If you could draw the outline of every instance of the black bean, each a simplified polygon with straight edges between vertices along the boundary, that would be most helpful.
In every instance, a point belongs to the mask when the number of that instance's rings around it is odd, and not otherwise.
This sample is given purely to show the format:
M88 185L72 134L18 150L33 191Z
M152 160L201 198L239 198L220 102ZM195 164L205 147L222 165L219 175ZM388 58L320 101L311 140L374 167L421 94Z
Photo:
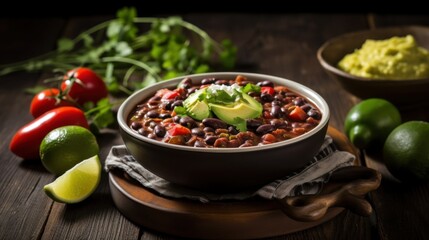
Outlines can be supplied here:
M207 119L203 119L202 124L203 122L204 126L213 128L214 129L223 128L227 128L227 124L224 122L218 119L214 118L205 118Z
M254 129L255 129L262 125L262 121L260 120L253 119L249 119L245 122L247 123L247 127Z
M179 85L180 86L185 89L189 89L193 85L192 80L191 78L186 78L184 79L183 79Z
M193 93L197 91L199 88L197 87L191 87L191 88L187 90L187 94L188 96Z
M178 100L174 101L171 105L171 109L173 110L176 106L183 106L183 100Z
M198 128L192 128L191 131L192 134L198 136L203 137L205 134L206 133L202 130L204 129Z
M159 116L160 118L165 119L167 118L171 118L171 114L169 113L160 113Z
M167 100L169 101L164 101L162 105L162 108L165 110L171 110L173 109L172 107L172 103L175 101L171 100Z
M195 121L195 120L188 116L184 116L186 117L182 117L179 122L181 125L186 127L190 129L196 126L197 125Z
M271 115L276 118L282 117L281 116L281 107L277 105L273 105L271 108Z
M201 83L202 85L211 84L215 82L216 80L216 78L206 78L202 80Z
M228 128L228 132L233 135L239 134L238 133L239 131L234 127L233 126L229 126Z
M213 145L218 138L217 136L209 136L204 139L205 143L209 145Z
M179 123L181 118L179 115L177 115L173 117L173 121L176 123Z
M131 124L131 128L135 130L137 130L141 128L142 126L141 122L132 122Z
M302 105L301 108L303 111L307 112L312 108L310 104L307 103L307 104Z
M274 87L274 84L270 81L266 80L264 81L258 82L257 85L262 87L266 86L267 87Z
M256 133L260 134L262 135L270 132L274 130L274 127L270 124L265 124L260 126L256 129Z
M267 102L271 102L273 100L273 96L271 94L265 93L261 93L261 97L262 101Z
M159 116L159 114L157 110L152 110L148 112L147 112L145 116L148 118L158 118Z
M148 101L148 104L153 105L158 104L161 99L161 97L159 96L153 96L155 97L151 97Z
M210 127L205 127L204 126L203 131L207 133L209 132L213 132L212 133L216 131L212 128Z
M281 101L275 100L273 100L271 104L273 107L275 105L280 106L282 104Z
M205 142L197 140L196 142L195 140L194 147L206 147L207 145Z
M300 97L296 97L293 101L293 102L296 106L300 106L304 104L305 102L305 100L304 99Z
M282 102L284 98L281 94L276 94L274 97L274 99L280 102Z
M287 122L283 121L285 120L276 119L272 119L270 122L271 125L276 129L283 128L283 129L287 127Z
M164 137L166 133L166 130L164 126L158 125L156 127L155 125L154 131L156 135L156 136L160 137Z
M311 109L307 112L307 114L308 116L313 118L317 120L320 120L321 118L321 113L317 110L313 108Z
M155 121L151 121L149 124L149 125L153 130L157 125L157 123Z

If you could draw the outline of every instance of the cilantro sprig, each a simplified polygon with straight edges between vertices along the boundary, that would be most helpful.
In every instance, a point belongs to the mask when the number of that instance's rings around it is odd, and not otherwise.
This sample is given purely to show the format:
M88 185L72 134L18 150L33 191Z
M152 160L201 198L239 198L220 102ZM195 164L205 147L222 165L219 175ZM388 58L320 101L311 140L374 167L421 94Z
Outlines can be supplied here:
M102 76L111 94L117 94L121 93L130 94L137 90L157 82L186 74L207 72L217 67L230 70L234 66L237 49L230 40L226 39L219 42L215 40L199 27L178 17L157 18L153 17L138 17L136 8L122 8L117 13L117 18L106 21L92 27L82 32L74 38L63 38L59 39L55 50L36 57L19 62L4 65L0 65L0 77L19 71L36 72L40 71L63 72L81 66L90 68ZM98 129L108 126L115 121L112 111L112 105L107 97L97 104L83 106L87 116ZM34 88L32 92L40 90L40 86Z
M74 38L63 38L59 39L56 50L36 57L19 62L0 66L0 76L20 71L32 72L45 70L52 71L56 69L70 69L80 66L89 67L103 76L110 92L115 93L123 92L130 94L136 90L162 80L192 73L200 73L212 70L215 66L220 66L224 69L231 69L234 65L237 48L228 40L216 41L203 30L195 25L178 17L157 18L153 17L138 17L135 8L123 8L117 12L117 18L103 22L84 31ZM150 25L149 30L143 31L148 28L143 25Z

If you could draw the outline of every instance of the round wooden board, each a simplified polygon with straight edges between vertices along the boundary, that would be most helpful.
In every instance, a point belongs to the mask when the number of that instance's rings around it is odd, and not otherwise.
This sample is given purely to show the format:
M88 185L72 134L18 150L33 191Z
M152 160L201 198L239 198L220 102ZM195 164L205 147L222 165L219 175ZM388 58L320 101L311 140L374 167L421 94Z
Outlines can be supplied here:
M249 239L279 236L303 230L316 226L333 218L341 212L344 208L331 208L325 216L320 220L312 222L301 222L293 220L283 213L275 201L257 198L241 201L227 201L203 203L185 199L174 199L161 196L143 187L120 171L111 171L109 175L110 188L113 200L116 206L123 215L132 221L144 227L168 234L188 238L211 239ZM333 137L335 143L339 149L353 153L358 159L358 154L348 140L346 136L333 127L329 127L328 134ZM359 162L357 158L356 165Z

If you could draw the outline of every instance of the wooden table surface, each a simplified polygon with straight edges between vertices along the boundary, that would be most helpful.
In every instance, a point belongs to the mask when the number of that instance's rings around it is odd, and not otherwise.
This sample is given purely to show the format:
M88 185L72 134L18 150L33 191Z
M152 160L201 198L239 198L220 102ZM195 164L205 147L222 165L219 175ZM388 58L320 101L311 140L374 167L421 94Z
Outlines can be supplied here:
M44 78L44 74L19 73L0 78L0 239L174 239L174 237L152 231L136 225L125 218L115 207L110 195L107 174L103 172L100 186L90 198L78 204L68 205L54 202L45 195L42 189L44 185L54 181L54 176L45 170L40 162L26 162L11 153L8 148L9 143L16 130L31 120L28 109L32 96L25 94L22 89L34 86ZM407 24L429 25L429 16L422 15L380 14L279 14L239 14L193 13L181 16L204 29L216 39L230 38L239 48L237 70L262 73L280 76L300 82L316 90L327 100L332 112L330 124L338 129L342 129L345 116L349 109L360 100L346 92L323 71L316 58L316 51L325 41L340 34L357 30ZM384 179L380 188L368 197L375 209L375 215L371 217L362 217L346 210L332 220L313 228L288 235L275 237L272 239L429 239L429 184L403 185ZM55 48L56 40L62 36L73 37L81 31L111 17L110 16L94 17L46 18L41 19L31 18L0 19L0 63L8 63L44 53ZM122 140L116 131L98 137L101 148L100 156L103 161L112 145L122 144ZM422 109L419 115L422 120L428 120L428 109Z

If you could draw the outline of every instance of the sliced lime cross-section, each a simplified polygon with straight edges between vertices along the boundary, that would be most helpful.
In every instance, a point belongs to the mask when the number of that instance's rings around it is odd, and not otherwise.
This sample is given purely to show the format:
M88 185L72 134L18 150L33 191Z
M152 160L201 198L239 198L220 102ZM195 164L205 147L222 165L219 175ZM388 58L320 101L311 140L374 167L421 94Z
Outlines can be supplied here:
M91 195L95 190L100 182L101 170L102 169L98 154L79 163L59 177L53 182L44 186L44 190L47 195L55 201L65 203L76 203L82 201Z

